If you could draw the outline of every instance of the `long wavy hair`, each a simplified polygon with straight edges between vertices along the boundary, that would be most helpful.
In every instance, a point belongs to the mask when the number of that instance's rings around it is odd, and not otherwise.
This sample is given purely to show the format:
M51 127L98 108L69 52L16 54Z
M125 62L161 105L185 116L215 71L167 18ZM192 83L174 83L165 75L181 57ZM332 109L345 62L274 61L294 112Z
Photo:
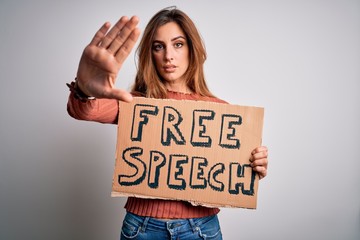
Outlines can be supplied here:
M161 10L152 17L146 27L136 52L138 60L137 72L134 85L132 87L131 92L137 95L153 98L167 98L167 91L162 78L157 72L152 53L152 47L155 34L158 28L170 22L174 22L178 24L183 31L184 31L189 48L189 65L185 74L186 84L193 92L202 96L213 97L213 95L208 88L205 79L203 65L206 59L206 50L200 35L193 21L183 12L175 7L171 7Z

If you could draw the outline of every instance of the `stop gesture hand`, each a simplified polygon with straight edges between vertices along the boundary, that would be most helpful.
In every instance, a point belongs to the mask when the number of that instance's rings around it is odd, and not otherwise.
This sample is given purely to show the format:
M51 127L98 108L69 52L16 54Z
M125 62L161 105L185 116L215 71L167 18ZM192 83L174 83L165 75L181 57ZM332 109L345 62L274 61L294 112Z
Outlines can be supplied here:
M126 17L121 17L117 23L110 29L111 24L107 22L98 30L89 45L84 50L79 64L77 76L77 84L81 91L87 95L99 98L110 98L125 101L131 101L132 97L130 93L124 90L115 88L115 84L118 73L135 44L140 34L140 31L137 27L139 20L135 15L129 19Z

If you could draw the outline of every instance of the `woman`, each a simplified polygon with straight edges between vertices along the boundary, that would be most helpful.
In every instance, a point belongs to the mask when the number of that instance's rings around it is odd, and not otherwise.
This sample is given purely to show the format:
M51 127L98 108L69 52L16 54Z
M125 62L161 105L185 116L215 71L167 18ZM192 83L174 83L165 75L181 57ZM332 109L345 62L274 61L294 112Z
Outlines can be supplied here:
M68 103L68 111L71 116L77 119L117 124L118 108L118 100L130 102L133 96L142 96L156 98L163 98L197 100L226 103L212 95L206 84L203 71L203 65L206 58L206 52L200 36L192 20L183 12L175 8L168 8L160 11L152 18L145 29L137 51L138 55L138 68L136 78L131 93L114 87L118 72L139 37L140 32L137 26L139 19L135 16L130 18L122 17L110 30L110 24L106 23L101 27L83 53L79 65L76 81L69 84L71 92ZM121 239L223 239L217 217L219 209L192 205L183 201L176 201L152 199L144 199L129 197L125 207L127 211L122 228ZM253 170L258 172L260 178L266 177L267 171L267 147L258 147L252 152L251 163Z

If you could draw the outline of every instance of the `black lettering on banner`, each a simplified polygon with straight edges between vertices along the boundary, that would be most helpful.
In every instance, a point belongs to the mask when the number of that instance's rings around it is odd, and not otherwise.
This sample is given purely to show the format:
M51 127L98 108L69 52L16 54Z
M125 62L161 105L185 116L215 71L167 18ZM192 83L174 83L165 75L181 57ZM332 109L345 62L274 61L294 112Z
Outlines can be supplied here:
M191 132L191 143L193 146L200 147L211 147L212 141L211 137L205 135L206 129L206 125L204 125L204 120L213 120L215 115L215 112L210 110L194 110L193 113L192 134Z
M158 113L158 107L153 105L141 104L137 104L134 106L133 117L131 135L131 140L134 141L141 141L142 139L143 126L147 124L149 120L148 115L152 115L156 116Z
M234 138L235 134L235 129L232 125L241 125L242 123L242 117L239 115L227 114L223 114L222 117L221 127L220 140L219 145L224 148L235 149L235 148L239 149L240 147L240 140L236 138Z
M179 126L183 119L180 113L174 108L169 106L165 106L164 109L162 125L162 134L161 141L164 146L170 146L171 139L173 139L177 145L183 145L185 144L185 140L182 133L179 128Z
M241 188L241 190L242 194L247 195L253 196L254 194L254 181L255 183L256 172L252 170L251 166L249 164L245 164L242 166L237 162L232 162L231 164L230 162L229 187L229 193L232 194L238 195L239 193L239 188ZM250 168L251 170L251 179L250 184L246 190L243 182L245 169L245 168Z
M209 185L213 190L221 192L224 191L224 183L220 182L222 181L217 180L217 175L224 173L225 167L224 163L218 163L216 164L210 168L208 175L208 179Z
M186 187L186 183L184 179L180 177L183 176L183 167L180 165L187 163L188 161L188 156L184 155L179 155L173 154L175 155L170 155L169 163L169 167L167 183L169 187L170 188L180 190L184 190Z
M120 185L127 186L131 186L140 184L144 179L146 175L146 164L137 156L141 156L143 153L143 149L139 147L129 147L123 151L122 158L129 166L135 169L135 173L131 175L126 175L120 174L118 177L118 181Z
M204 177L204 166L205 168L208 164L208 162L206 158L202 157L192 157L191 169L190 178L190 187L194 189L205 189L207 185L207 182L205 178Z
M149 174L148 183L149 187L154 188L158 188L160 173L160 168L164 166L166 161L166 158L164 154L158 151L150 151L150 157Z

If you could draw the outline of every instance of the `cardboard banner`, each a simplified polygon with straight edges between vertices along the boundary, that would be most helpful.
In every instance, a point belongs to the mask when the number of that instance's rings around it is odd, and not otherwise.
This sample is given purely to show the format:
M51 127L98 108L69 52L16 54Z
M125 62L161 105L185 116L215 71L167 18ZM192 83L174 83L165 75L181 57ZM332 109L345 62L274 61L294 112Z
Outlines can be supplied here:
M264 108L251 107L199 101L161 99L135 98L131 103L119 102L118 138L115 167L113 181L112 196L134 196L144 198L154 198L180 200L188 201L195 205L201 205L215 207L231 207L256 208L258 181L258 175L252 171L249 160L252 150L261 145Z

